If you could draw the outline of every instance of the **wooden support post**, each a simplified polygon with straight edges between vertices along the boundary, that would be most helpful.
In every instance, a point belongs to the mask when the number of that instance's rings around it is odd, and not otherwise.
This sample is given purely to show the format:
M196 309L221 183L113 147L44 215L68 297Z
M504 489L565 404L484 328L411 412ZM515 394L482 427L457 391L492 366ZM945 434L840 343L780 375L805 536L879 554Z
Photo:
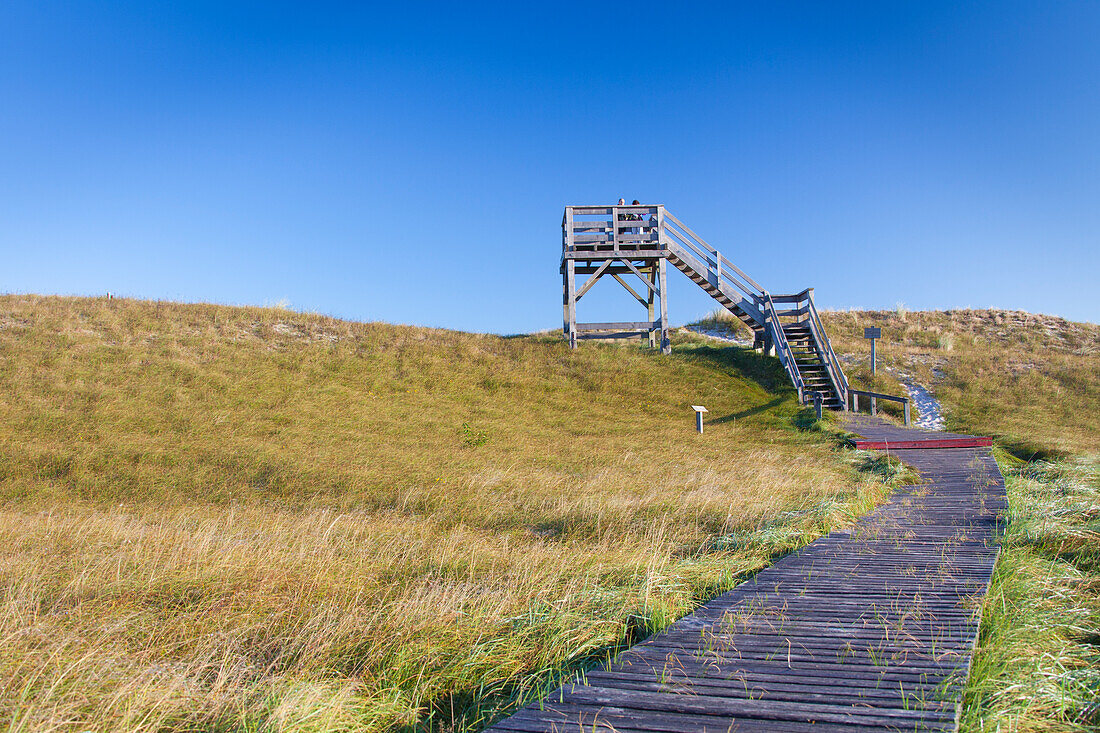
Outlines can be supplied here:
M904 423L907 427L911 426L910 399L906 398L904 401Z
M859 395L853 391L852 396L852 411L858 414L859 408Z
M872 396L870 399L870 415L877 415L877 402L876 398Z
M667 260L664 258L657 260L658 276L658 286L660 302L660 336L662 353L667 354L671 354L671 348L668 327L667 294Z
M822 394L816 391L813 394L813 398L816 417L820 421L823 416L823 405Z
M655 318L655 289L657 286L657 266L655 264L646 271L650 285L647 297L647 316L649 321L653 322ZM648 341L651 348L656 348L656 331L650 330L648 334Z
M565 262L564 285L564 330L571 349L577 349L576 303L575 260L569 259Z

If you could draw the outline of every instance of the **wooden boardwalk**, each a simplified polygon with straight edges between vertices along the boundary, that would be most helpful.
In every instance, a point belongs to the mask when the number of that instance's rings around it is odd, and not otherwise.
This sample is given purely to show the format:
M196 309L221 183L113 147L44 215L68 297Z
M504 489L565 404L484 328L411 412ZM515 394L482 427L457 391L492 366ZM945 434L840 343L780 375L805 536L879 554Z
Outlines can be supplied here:
M620 654L607 668L589 672L489 729L513 732L560 731L712 731L956 731L963 692L978 631L980 608L998 553L996 539L1005 505L1004 483L988 447L916 447L889 451L919 470L927 483L905 488L849 530L833 532L788 556L649 639ZM942 439L967 437L900 428L868 416L851 415L851 429L869 440L943 445Z

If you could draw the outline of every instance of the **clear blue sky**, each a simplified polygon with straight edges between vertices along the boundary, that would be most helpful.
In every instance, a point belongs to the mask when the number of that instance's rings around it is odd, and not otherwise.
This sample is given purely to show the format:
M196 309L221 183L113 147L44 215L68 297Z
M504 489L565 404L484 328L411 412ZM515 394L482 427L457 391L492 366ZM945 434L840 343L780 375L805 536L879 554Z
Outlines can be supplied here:
M563 205L636 198L665 205L774 293L814 286L824 307L1007 307L1100 322L1100 8L1097 2L726 3L683 11L667 4L419 4L76 2L9 0L0 9L0 291L95 294L111 291L138 297L259 304L287 299L294 308L351 317L506 332L561 326L560 222ZM640 314L608 282L581 303L582 320L615 320ZM669 307L675 323L692 319L715 305L675 271Z

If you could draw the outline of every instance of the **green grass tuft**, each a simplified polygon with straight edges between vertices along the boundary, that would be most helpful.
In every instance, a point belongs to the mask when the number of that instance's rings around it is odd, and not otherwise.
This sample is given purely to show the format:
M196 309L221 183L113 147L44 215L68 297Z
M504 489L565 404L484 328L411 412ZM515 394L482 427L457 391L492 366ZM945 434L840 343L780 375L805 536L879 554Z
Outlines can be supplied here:
M980 639L964 704L963 731L1094 731L1100 728L1100 464L1096 460L1022 463L1003 453L1000 458L1007 482L1010 510L1003 547L988 596L984 602Z

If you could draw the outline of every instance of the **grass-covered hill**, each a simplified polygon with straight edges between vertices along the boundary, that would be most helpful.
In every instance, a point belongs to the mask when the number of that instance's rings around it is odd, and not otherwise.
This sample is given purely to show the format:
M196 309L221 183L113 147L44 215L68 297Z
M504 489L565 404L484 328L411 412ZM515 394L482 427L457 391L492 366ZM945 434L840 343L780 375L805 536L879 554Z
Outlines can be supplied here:
M748 352L681 338L670 358L636 346L588 344L571 354L559 337L498 337L375 323L354 323L282 310L96 299L6 296L0 300L0 714L11 730L379 730L413 726L471 730L525 690L551 681L555 673L661 625L765 562L770 553L797 545L861 507L875 489L821 433L794 429L794 398L777 363ZM706 434L694 434L692 403L710 409Z

